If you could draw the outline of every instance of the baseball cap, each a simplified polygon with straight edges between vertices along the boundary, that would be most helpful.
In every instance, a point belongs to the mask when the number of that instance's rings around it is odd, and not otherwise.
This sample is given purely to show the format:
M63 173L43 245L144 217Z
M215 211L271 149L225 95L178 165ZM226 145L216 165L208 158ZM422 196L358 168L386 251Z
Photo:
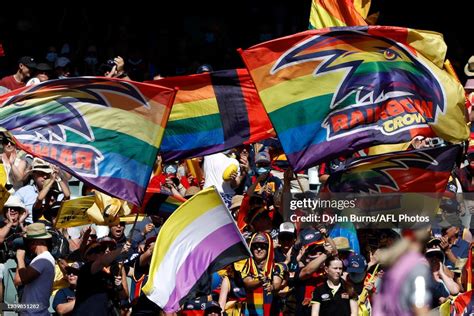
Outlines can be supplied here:
M300 236L301 242L303 246L308 247L314 244L316 245L320 245L324 244L324 240L319 232L314 229L306 229L301 232Z
M285 222L281 224L279 228L279 234L283 234L285 233L294 235L296 230L294 224L291 222Z
M196 72L197 74L209 72L212 72L213 70L212 66L208 64L202 64L204 65L199 66Z
M426 250L425 255L426 258L431 257L438 257L440 261L440 262L444 263L445 259L445 256L442 250L438 248L431 248Z
M72 264L64 268L67 273L74 272L76 274L78 273L80 269L83 265L83 263L81 262L73 262Z
M367 265L365 258L362 255L356 254L351 256L348 259L348 264L347 271L348 273L352 273L359 274L365 272Z
M18 63L20 63L24 65L29 68L36 68L36 63L33 57L28 56L24 56L19 59Z

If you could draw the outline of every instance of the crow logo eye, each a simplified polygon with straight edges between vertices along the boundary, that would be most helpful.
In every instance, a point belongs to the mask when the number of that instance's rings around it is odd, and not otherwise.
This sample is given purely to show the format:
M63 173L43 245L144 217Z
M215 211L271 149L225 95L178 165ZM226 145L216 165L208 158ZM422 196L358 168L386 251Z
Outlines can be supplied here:
M384 57L388 60L393 60L400 56L399 55L399 54L391 49L387 48L383 53Z

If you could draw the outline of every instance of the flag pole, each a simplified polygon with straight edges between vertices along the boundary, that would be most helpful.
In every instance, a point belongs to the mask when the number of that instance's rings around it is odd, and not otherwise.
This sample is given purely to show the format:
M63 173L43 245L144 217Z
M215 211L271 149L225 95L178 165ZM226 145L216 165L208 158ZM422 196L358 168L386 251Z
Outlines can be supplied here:
M131 242L132 236L133 236L133 232L137 223L138 218L140 213L141 213L142 208L141 205L138 209L138 210L135 217L133 225L129 233L129 235L127 239Z

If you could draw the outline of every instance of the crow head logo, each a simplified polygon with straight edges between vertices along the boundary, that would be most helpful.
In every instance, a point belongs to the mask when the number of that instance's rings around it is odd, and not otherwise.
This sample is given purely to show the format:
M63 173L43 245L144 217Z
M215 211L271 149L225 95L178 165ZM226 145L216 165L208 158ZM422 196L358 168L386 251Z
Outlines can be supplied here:
M387 134L394 131L385 129L382 121L409 113L417 113L423 117L406 118L412 124L425 124L436 120L436 114L445 112L446 104L446 97L440 82L430 69L416 54L412 49L392 39L369 34L364 28L352 29L333 29L326 33L315 35L297 44L283 54L272 67L270 73L275 74L283 69L311 62L315 64L313 73L315 89L324 86L324 91L334 91L328 105L317 104L313 106L326 106L328 113L322 125L328 129L328 139L349 134L361 129L380 129ZM388 114L395 106L396 110ZM352 114L357 111L357 118Z

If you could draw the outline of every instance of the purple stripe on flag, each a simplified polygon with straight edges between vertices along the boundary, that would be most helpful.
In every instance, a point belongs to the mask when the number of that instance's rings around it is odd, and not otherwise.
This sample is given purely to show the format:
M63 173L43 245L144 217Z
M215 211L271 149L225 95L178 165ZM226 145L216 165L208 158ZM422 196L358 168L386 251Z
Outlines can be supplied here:
M126 179L106 177L101 177L91 178L83 177L75 176L85 182L95 187L100 191L112 196L117 197L121 199L125 196L129 197L128 201L137 206L139 206L141 200L142 202L146 189L147 188L139 186L137 183ZM107 192L100 189L101 188L107 188Z
M288 154L287 155L288 160L296 172L319 164L322 162L329 161L336 158L350 154L354 152L371 146L388 143L399 143L411 140L412 136L409 131L403 131L394 135L387 136L378 131L362 131L327 142L309 145L305 150Z
M237 144L229 143L220 144L206 147L201 147L188 150L170 151L162 152L163 159L165 162L170 161L182 159L208 155L223 151L230 148L240 145L241 143Z
M211 264L223 251L242 241L237 231L234 223L230 223L214 231L201 241L201 243L190 252L176 274L175 287L170 296L167 303L163 309L166 311L175 311L179 309L179 301L188 293Z

